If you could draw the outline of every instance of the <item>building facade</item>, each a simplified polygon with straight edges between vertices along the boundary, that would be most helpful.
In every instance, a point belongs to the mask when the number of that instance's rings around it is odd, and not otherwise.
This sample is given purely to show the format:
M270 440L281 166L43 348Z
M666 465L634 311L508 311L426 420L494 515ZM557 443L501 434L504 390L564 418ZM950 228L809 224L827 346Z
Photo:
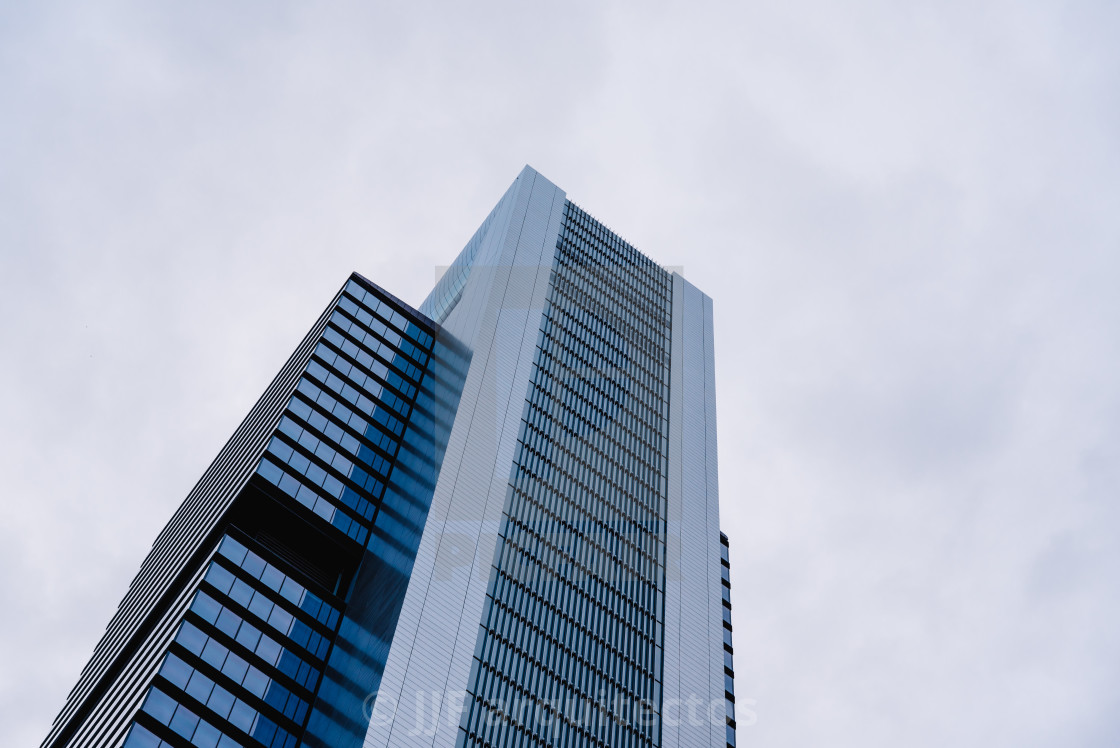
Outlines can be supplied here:
M349 279L159 536L43 745L48 746L583 746L722 746L736 744L727 545L719 527L711 301L680 276L658 266L571 202L557 187L527 166L417 310L357 274Z

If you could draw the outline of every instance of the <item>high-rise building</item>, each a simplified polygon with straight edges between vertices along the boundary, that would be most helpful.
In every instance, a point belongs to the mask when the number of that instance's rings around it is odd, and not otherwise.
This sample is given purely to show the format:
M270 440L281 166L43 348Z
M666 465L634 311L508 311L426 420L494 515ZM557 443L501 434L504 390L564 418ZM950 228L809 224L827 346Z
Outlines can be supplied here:
M560 189L527 166L417 310L357 274L346 282L158 537L44 743L44 747L309 746L722 746L736 743L727 544L719 526L711 301L679 275L661 268L571 202Z

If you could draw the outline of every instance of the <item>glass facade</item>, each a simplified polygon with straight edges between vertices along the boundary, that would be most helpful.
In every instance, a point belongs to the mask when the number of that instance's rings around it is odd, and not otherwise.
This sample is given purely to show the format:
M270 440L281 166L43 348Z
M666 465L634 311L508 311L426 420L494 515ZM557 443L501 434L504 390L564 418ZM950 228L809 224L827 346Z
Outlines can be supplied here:
M671 282L667 273L568 202L547 299L495 561L490 574L487 605L480 626L467 707L463 715L460 745L551 745L658 746L662 657L660 615L664 591L668 350Z
M281 403L267 423L250 424L260 435L249 474L229 488L232 499L195 554L198 564L186 566L161 600L167 611L134 638L130 677L104 682L100 702L91 705L115 720L60 723L46 744L249 746L293 748L297 745L359 743L365 727L359 710L338 720L338 691L370 692L372 673L368 656L355 668L353 650L375 635L388 647L408 573L408 559L414 555L438 465L439 433L448 429L436 419L437 396L445 409L454 409L456 356L464 355L454 343L437 342L438 329L428 320L358 275L350 279L301 346L294 367L265 396ZM385 576L390 569L396 583L379 587L375 606L353 598L353 590ZM172 523L151 553L176 549L174 530L191 526L187 517ZM132 702L133 707L110 712L106 705Z
M357 274L349 279L162 532L46 740L46 746L337 748L395 746L735 746L734 678L726 536L718 535L710 299L657 265L570 201L555 186L527 167L417 311ZM705 721L681 725L683 699L705 701ZM433 706L432 722L416 710Z
M175 735L199 746L260 744L272 748L294 748L303 729L340 619L339 602L324 600L229 534L222 541L161 664L124 746L149 746L165 740L175 746Z

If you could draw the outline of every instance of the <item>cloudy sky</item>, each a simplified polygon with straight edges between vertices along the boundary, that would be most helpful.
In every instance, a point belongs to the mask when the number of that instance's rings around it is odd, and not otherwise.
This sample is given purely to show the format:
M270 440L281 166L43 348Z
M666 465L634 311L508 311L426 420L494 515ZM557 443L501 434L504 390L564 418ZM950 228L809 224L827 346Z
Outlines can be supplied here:
M1120 4L1077 0L639 2L498 3L58 2L0 3L0 469L3 475L0 532L0 745L38 744L157 532L351 269L416 304L526 162L567 190L569 197L663 264L677 265L716 302L722 508L732 547L738 692L758 717L739 731L743 746L1117 746L1120 737L1120 327Z

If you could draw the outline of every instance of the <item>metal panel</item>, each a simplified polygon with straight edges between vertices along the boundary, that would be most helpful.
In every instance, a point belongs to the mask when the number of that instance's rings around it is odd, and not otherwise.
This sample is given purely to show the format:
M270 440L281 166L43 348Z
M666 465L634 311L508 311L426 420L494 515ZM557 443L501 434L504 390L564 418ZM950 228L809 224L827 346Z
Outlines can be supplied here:
M442 702L447 690L462 691L467 681L515 445L562 214L564 193L527 166L516 182L477 254L461 297L443 326L472 349L472 359L433 501L377 699L377 706L365 742L367 746L453 745L459 719L458 704Z
M715 425L714 356L712 337L712 309L710 299L681 277L674 274L669 459L669 561L667 565L665 643L665 701L663 707L663 745L669 748L725 745L719 539L719 521Z

